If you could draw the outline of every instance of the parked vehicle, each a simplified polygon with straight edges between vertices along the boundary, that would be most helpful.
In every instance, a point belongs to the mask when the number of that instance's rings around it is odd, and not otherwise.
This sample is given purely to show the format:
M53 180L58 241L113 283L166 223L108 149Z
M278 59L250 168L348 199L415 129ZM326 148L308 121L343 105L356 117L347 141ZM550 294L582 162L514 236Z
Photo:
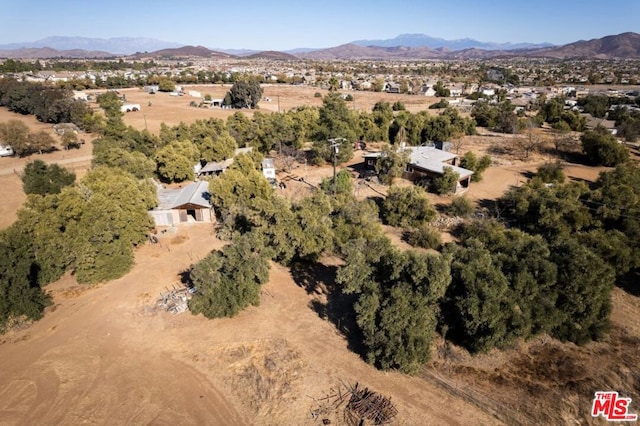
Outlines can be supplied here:
M8 145L0 145L0 157L4 157L13 156L15 153L12 147Z

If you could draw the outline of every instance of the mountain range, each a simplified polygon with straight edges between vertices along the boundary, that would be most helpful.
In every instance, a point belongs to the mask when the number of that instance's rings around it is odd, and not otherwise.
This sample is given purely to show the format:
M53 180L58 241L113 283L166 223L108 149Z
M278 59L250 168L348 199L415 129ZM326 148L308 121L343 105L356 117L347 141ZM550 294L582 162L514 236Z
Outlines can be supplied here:
M149 57L158 58L183 57L199 57L213 59L245 58L254 59L258 58L276 60L313 59L372 59L376 60L395 59L476 59L522 57L541 57L563 59L612 59L616 58L631 59L640 59L640 34L629 32L586 41L582 40L562 46L554 46L547 43L538 44L528 43L487 43L470 39L450 40L439 39L421 34L404 34L392 39L382 40L362 40L326 49L298 49L282 52L269 51L263 52L246 49L211 49L201 46L186 46L176 43L147 38L122 38L102 39L75 37L51 37L30 43L14 43L0 46L0 57L11 58L51 58L58 57L81 58L100 58L129 55L133 58Z
M361 40L353 41L352 44L363 46L394 47L402 46L403 47L428 47L434 49L443 48L455 51L473 48L477 48L489 50L508 50L533 48L554 47L549 43L503 43L483 42L468 38L453 40L448 40L440 38L436 38L423 34L402 34L392 39L376 40Z

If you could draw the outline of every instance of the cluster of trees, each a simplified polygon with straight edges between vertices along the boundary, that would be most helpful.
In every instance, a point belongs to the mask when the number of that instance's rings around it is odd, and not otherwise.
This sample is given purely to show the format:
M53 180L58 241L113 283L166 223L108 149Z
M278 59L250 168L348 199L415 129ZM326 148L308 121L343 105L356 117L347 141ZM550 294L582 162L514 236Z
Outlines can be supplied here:
M40 131L35 133L31 132L26 124L20 120L13 119L0 124L0 142L4 145L10 145L17 156L26 156L33 153L39 153L51 151L55 146L55 139L48 133L44 131Z
M472 109L471 115L475 120L478 126L487 128L498 132L512 134L518 133L521 128L518 116L515 112L515 106L508 100L493 105L486 101L482 100L478 100L474 105Z
M18 213L18 220L8 228L0 232L0 328L13 318L23 316L37 320L49 301L43 289L45 285L58 279L67 271L72 271L79 283L94 283L117 278L125 274L133 264L133 247L145 241L153 223L147 211L156 205L155 187L147 181L140 181L128 173L119 169L99 167L92 170L75 185L75 176L57 165L48 166L41 162L34 162L27 165L22 178L29 199Z
M600 165L612 167L629 160L629 153L625 146L619 143L615 137L606 129L599 126L593 130L584 132L580 138L583 150L589 162L595 165Z
M629 142L633 142L637 141L640 134L640 111L636 110L631 110L623 106L619 106L609 112L608 117L610 120L614 120L617 131L617 135Z
M556 97L545 101L541 105L536 117L539 123L546 122L552 125L553 128L560 131L584 131L586 127L586 118L577 111L571 110L565 110L565 97Z
M65 271L72 271L79 283L95 283L120 277L130 270L134 260L133 248L146 240L153 223L148 211L157 205L156 191L152 183L145 178L155 169L155 163L145 155L152 154L160 138L126 127L122 121L116 94L107 94L100 100L107 116L102 138L95 145L94 166L79 182L75 182L75 175L56 165L47 165L41 161L35 161L26 165L22 176L24 189L28 196L27 202L18 213L18 220L8 228L0 232L0 251L3 255L0 264L0 326L17 317L39 318L48 302L43 286L58 279Z
M510 227L494 219L465 225L459 232L460 243L447 243L438 254L396 250L384 235L379 220L411 230L409 237L415 245L438 248L442 243L426 225L436 214L418 187L391 188L379 211L373 201L358 201L347 191L334 193L330 184L294 205L279 197L261 178L256 161L248 157L239 159L230 171L211 181L212 203L222 215L221 235L232 239L237 246L231 254L214 253L204 266L194 265L195 277L201 267L215 275L197 281L198 292L192 302L195 311L209 316L234 315L241 307L258 303L257 288L263 280L250 272L264 269L235 266L223 271L223 259L236 266L234 257L254 256L252 262L263 262L265 258L300 268L311 265L322 252L331 252L345 260L336 280L340 293L353 302L353 311L367 361L381 368L413 372L429 359L430 344L436 331L474 352L506 347L515 341L546 333L563 340L579 343L601 338L608 328L611 305L611 290L617 278L640 266L639 199L640 171L626 162L613 171L602 175L593 190L580 183L545 185L542 178L508 192L499 202L500 216ZM232 292L221 283L240 279L242 291ZM468 215L469 200L460 199L455 206ZM246 241L251 241L252 253L242 251ZM345 173L342 185L348 188L350 176ZM548 176L559 176L549 165Z
M85 125L85 119L90 120L93 114L85 102L73 99L70 91L50 85L18 81L10 78L0 79L0 106L6 107L11 111L22 114L35 115L38 120L47 123L74 123L80 128L88 130Z

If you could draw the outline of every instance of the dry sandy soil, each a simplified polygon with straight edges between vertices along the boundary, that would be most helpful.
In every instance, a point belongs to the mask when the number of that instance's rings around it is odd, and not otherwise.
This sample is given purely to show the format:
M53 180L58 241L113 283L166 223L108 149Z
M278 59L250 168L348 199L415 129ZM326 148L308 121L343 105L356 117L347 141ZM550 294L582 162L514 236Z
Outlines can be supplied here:
M32 155L26 158L10 157L0 157L0 229L6 228L17 219L16 212L26 199L20 178L20 174L25 164L36 159L40 159L48 163L57 163L76 173L77 178L81 177L91 165L92 152L91 135L80 135L86 141L79 149L65 150L59 145L56 151L49 153ZM60 139L53 130L52 126L37 121L34 116L21 115L10 112L4 108L0 108L0 122L5 122L11 120L20 120L28 126L31 132L35 132L43 130L52 135L59 144Z
M186 94L189 90L197 90L204 96L209 93L214 99L223 98L230 89L231 85L182 85L185 96L171 96L167 93L148 94L141 89L123 89L118 92L126 97L127 102L140 104L141 111L127 113L124 119L126 123L140 129L146 128L155 133L159 131L161 122L171 126L181 122L190 123L200 119L207 119L212 117L225 119L238 110L233 110L217 108L198 108L189 106L192 100L198 103L203 99L191 97ZM322 98L313 96L317 92L326 95L329 91L306 86L264 85L263 99L259 104L258 111L267 112L283 112L302 105L317 106L322 106ZM344 92L352 95L355 100L348 103L351 108L358 110L371 111L376 102L381 101L393 102L400 101L404 103L407 110L415 112L425 109L435 102L435 98L395 94L368 92L350 92ZM256 110L242 110L249 116Z
M341 331L350 326L331 322L328 302L334 295L335 259L327 259L309 276L273 264L269 283L263 287L260 307L251 307L232 319L208 320L188 314L173 315L154 308L159 295L180 282L179 273L223 243L215 238L212 225L190 224L159 235L160 243L137 248L135 269L121 279L91 287L79 286L71 275L47 287L54 301L42 321L17 327L0 338L0 425L44 424L250 424L281 425L321 424L322 417L343 425L340 415L327 413L314 420L310 413L324 405L320 399L335 392L342 384L358 383L391 398L399 412L394 424L591 424L588 406L595 390L615 389L639 402L637 366L640 362L640 299L616 288L614 295L613 331L607 341L579 348L546 338L516 345L508 351L473 357L461 349L439 340L433 349L434 359L417 378L377 371L362 361ZM232 111L188 107L189 98L146 94L136 89L123 91L130 102L141 103L142 111L125 115L126 123L156 132L163 121L170 125L213 116L225 119ZM15 213L25 198L17 174L26 162L36 158L63 163L81 175L90 164L90 141L78 151L61 151L25 159L0 158L0 229L15 221ZM467 195L473 200L490 200L526 180L526 175L547 159L543 154L524 162L507 155L493 155L495 166L486 171L482 182L473 184ZM302 104L321 104L313 95L317 89L275 86L264 90L271 101L260 103L263 110L278 110L278 94L281 111ZM301 166L279 177L288 183L284 193L293 198L307 193L309 185L298 180L300 176L313 185L332 173L331 167L316 168ZM574 179L594 180L600 170L570 163L565 170ZM380 99L395 101L399 95L356 94L356 107L369 109ZM470 137L461 151L489 152L492 141ZM371 183L358 183L358 196L367 197L386 193L384 187ZM35 129L51 128L37 121L0 110L0 121L18 117ZM196 88L221 98L228 88ZM389 230L394 243L407 249L396 230ZM449 203L450 197L432 197L433 204ZM411 111L421 107L403 100Z

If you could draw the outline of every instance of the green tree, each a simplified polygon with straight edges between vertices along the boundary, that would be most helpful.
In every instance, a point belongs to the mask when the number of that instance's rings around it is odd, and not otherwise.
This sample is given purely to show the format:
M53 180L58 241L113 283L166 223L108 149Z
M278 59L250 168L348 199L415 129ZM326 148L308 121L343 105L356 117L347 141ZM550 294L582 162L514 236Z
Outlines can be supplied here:
M341 164L351 159L353 155L353 144L357 136L355 115L349 110L347 104L338 93L330 93L323 98L323 105L319 112L319 129L312 150L312 155L316 162L323 161L333 162L334 151L328 139L335 139L339 143L336 158L337 164Z
M388 245L383 250L375 250L368 241L361 239L352 241L347 245L345 265L338 270L337 282L343 286L343 292L357 294L357 300L354 306L357 324L361 331L368 361L383 369L396 369L408 373L416 373L419 367L430 359L430 347L435 329L438 312L438 304L450 282L449 258L445 256L418 253L413 251L401 252Z
M447 208L447 212L449 215L461 217L467 217L471 215L474 211L474 207L471 201L467 197L463 196L454 196L451 203Z
M582 183L572 183L548 187L540 180L535 179L524 185L510 190L499 200L504 216L514 221L514 224L524 231L534 234L540 234L548 240L560 239L587 228L594 222L589 209L581 200L589 193L588 187Z
M323 178L319 187L328 194L333 194L335 189L335 194L349 194L353 193L353 185L351 173L346 169L341 169L336 175L335 184L333 177Z
M438 81L434 86L434 89L437 97L449 97L450 95L450 90L446 87L442 81Z
M65 132L61 137L62 146L67 150L68 150L72 148L79 148L80 146L80 142L78 136L75 132Z
M119 168L131 174L140 179L152 177L156 169L156 165L155 161L149 158L142 153L137 151L132 151L122 148L114 147L109 149L94 152L93 164Z
M27 155L32 152L30 144L30 136L28 127L23 121L13 119L4 123L0 123L0 141L5 145L11 146L16 154L21 157Z
M407 232L406 239L407 243L415 247L420 247L430 249L439 249L442 244L442 239L439 231L428 225L424 224L419 227L411 230Z
M456 187L458 183L459 178L459 174L450 167L445 166L443 169L443 174L433 179L431 183L431 189L435 192L441 195L452 193L456 192Z
M590 162L596 165L601 165L613 167L626 161L629 159L629 154L624 145L618 143L614 136L605 129L598 126L595 130L583 133L580 139L582 144L583 151Z
M402 176L405 168L409 161L409 151L401 148L399 143L395 147L385 144L382 149L380 156L376 159L375 170L383 184L387 185L391 185L395 179Z
M383 202L382 217L384 222L392 226L403 227L418 227L425 223L433 220L436 216L436 211L431 205L427 196L423 189L417 186L411 186L403 187L393 186L389 188L387 196Z
M238 155L235 159L234 164L226 171L218 177L211 180L209 184L209 191L211 194L211 204L215 207L218 212L223 214L235 211L235 209L243 209L250 208L254 204L256 200L265 199L270 199L273 194L273 189L270 184L264 177L261 172L257 170L255 163L246 155Z
M536 177L540 179L546 183L558 183L562 184L565 180L565 175L563 171L562 163L560 161L552 162L548 162L538 167Z
M247 81L238 81L234 83L229 92L230 102L229 106L233 108L246 108L253 109L257 107L259 102L262 98L263 90L258 82L254 80L249 80Z
M194 176L194 165L200 160L200 154L196 145L192 142L188 140L177 141L177 140L158 150L155 156L155 160L157 164L157 171L160 178L169 182L179 182L187 180L193 180Z
M250 305L258 306L260 302L260 286L268 280L270 266L268 261L270 256L260 239L258 234L248 234L235 240L234 244L226 246L220 251L214 251L202 260L190 268L190 280L197 291L188 303L191 312L195 315L202 313L206 318L232 317Z
M557 308L563 314L563 318L559 325L552 331L552 335L558 339L570 341L579 344L601 339L610 326L609 319L611 311L611 293L615 277L613 269L601 258L580 244L572 237L559 242L552 247L552 257L558 268L558 283L560 287L558 293Z
M466 169L473 171L474 173L471 177L472 182L478 182L482 180L482 173L491 165L492 161L490 156L485 155L478 159L474 153L468 150L461 159L460 166Z
M473 352L485 352L496 346L501 346L509 341L509 332L507 326L510 308L508 297L508 280L494 262L490 252L477 240L468 243L465 247L455 244L448 244L445 249L445 253L452 256L451 271L452 281L447 291L442 308L447 337L463 345Z
M26 194L37 194L41 195L50 194L55 194L59 193L63 187L73 185L77 176L56 164L48 165L41 160L36 160L26 164L24 171L21 177L23 184L23 189Z
M174 81L169 78L161 78L158 84L159 88L158 90L162 92L170 92L174 91L176 86Z
M64 190L62 195L67 195L67 208L63 202L59 207L60 211L76 212L67 225L72 241L72 249L75 255L73 267L78 281L82 283L93 283L118 278L127 273L133 264L133 246L145 241L153 223L148 211L158 203L154 186L149 181L139 181L123 170L104 167L100 167L91 171L82 179L81 184L73 193L65 194Z
M4 332L8 321L14 318L25 317L34 320L40 319L46 306L50 304L50 298L40 287L37 262L31 249L31 242L19 228L19 224L14 224L10 228L0 231L0 332Z

